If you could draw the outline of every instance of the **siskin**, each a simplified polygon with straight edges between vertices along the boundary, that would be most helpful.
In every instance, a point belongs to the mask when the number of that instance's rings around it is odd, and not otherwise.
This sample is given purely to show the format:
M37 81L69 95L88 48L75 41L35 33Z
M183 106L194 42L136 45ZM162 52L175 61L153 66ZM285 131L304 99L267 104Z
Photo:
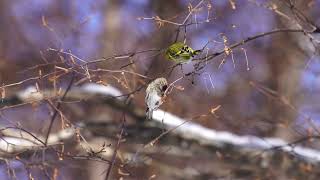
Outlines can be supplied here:
M153 111L159 108L160 105L164 102L163 99L165 95L165 92L168 86L167 80L164 78L157 78L148 85L146 89L146 93L145 102L147 106L146 115L148 119L151 119L152 117Z
M177 63L185 63L193 59L194 56L199 54L202 50L193 50L192 48L185 44L181 42L177 42L168 47L166 51L166 57L167 59L175 61Z

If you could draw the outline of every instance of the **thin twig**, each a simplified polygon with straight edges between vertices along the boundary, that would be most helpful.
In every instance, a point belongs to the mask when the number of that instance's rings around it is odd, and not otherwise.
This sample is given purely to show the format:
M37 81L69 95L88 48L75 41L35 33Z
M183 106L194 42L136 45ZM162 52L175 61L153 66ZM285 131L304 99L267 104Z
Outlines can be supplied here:
M110 176L111 172L112 169L115 163L116 159L117 152L120 147L120 144L124 130L125 120L125 113L123 116L122 126L121 124L121 129L119 137L117 141L116 147L115 147L113 155L111 160L111 164L109 166L107 170L107 172L105 180L108 180Z
M70 81L66 90L61 99L57 104L56 108L50 122L48 130L46 135L45 142L45 146L47 146L49 135L52 129L53 124L56 117L58 113L59 108L60 110L61 103L65 98L68 92L71 88L74 80L75 79L75 75L73 71L72 76L72 77Z

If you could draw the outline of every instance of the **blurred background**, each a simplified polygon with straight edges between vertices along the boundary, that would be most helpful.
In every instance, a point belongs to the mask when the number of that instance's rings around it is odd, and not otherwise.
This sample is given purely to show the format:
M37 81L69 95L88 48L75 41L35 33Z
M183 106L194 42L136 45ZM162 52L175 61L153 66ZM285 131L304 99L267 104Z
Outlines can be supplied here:
M306 32L314 31L320 23L320 0L222 0L216 1L202 0L85 0L81 1L45 0L1 0L0 5L0 91L3 99L7 99L30 86L35 86L40 92L52 88L58 95L60 88L65 89L72 78L69 68L74 68L74 87L90 82L116 87L124 94L130 94L129 98L134 107L144 111L145 84L158 77L166 77L170 83L187 74L192 73L176 83L179 88L173 90L161 109L186 119L200 116L195 122L212 129L228 131L240 135L252 135L260 137L278 137L290 142L311 135L318 135L319 117L320 63L316 36L312 33L291 32L285 31L259 37L245 42L240 46L213 58L206 62L201 70L195 70L196 65L209 55L226 50L225 48L259 34L279 29L302 29ZM149 157L153 161L128 163L129 175L125 172L120 172L121 163L115 164L110 179L283 179L317 178L318 173L312 171L318 166L307 164L292 166L290 157L281 157L263 170L258 169L256 160L243 160L241 155L232 155L233 150L221 152L214 148L208 149L194 142L186 144L174 142L172 147L156 149ZM1 179L30 179L29 173L36 179L104 179L108 165L93 161L68 159L57 161L59 155L53 151L40 151L18 158L1 158L0 169ZM45 136L54 110L47 100L10 107L3 100L0 112L0 127L18 125L31 132ZM69 124L103 122L114 124L119 130L123 113L111 105L82 100L63 103L61 110L65 117L58 117L54 124L53 133ZM175 67L175 63L165 59L163 50L175 41L184 41L185 37L187 44L196 49L205 48L199 58L187 64ZM97 136L104 142L114 145L117 141L117 130L107 138L103 128L81 134L90 140ZM174 151L175 146L187 148L190 155L183 157L165 153ZM132 151L137 143L133 141L123 142L123 151ZM74 153L78 152L74 141L65 146L64 151ZM127 124L132 125L145 121L128 115ZM315 141L306 141L302 144L319 150L319 143ZM221 104L220 109L213 115L208 115L211 109ZM75 65L98 60L82 69ZM155 137L141 137L141 145L148 142ZM201 172L199 176L195 176L191 173L195 169ZM163 141L170 141L170 137L165 137ZM43 152L49 155L43 160ZM242 160L246 167L241 167Z

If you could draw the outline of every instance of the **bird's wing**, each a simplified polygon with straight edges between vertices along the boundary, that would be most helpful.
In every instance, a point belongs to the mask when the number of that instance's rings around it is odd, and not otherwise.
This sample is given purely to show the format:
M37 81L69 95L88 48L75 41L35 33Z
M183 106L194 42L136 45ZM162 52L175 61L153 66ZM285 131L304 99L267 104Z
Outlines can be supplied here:
M184 46L184 44L179 42L174 44L173 44L169 47L167 51L170 55L175 56L179 55L180 54L182 49Z
M146 103L149 109L153 110L158 108L161 105L160 100L161 102L161 97L158 95L156 91L154 92L152 92L147 95L146 99Z

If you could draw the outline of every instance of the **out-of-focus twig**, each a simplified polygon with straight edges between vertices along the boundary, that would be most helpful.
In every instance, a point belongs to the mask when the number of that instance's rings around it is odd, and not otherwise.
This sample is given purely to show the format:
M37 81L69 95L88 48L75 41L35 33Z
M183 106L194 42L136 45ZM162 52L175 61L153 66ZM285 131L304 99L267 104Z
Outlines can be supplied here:
M120 147L120 143L124 132L125 118L125 113L123 116L123 120L122 120L120 133L118 138L116 146L115 146L111 161L111 163L108 168L107 171L105 179L108 180L110 176L111 172L112 169L116 161L117 152Z
M56 109L55 107L54 109L54 113L50 121L50 122L46 136L45 141L45 145L47 145L49 135L52 129L53 124L56 117L59 111L61 105L61 101L62 101L64 100L67 94L71 88L74 80L75 78L74 72L73 74L72 72L72 76L67 88L63 95L61 99L62 100L57 103Z

